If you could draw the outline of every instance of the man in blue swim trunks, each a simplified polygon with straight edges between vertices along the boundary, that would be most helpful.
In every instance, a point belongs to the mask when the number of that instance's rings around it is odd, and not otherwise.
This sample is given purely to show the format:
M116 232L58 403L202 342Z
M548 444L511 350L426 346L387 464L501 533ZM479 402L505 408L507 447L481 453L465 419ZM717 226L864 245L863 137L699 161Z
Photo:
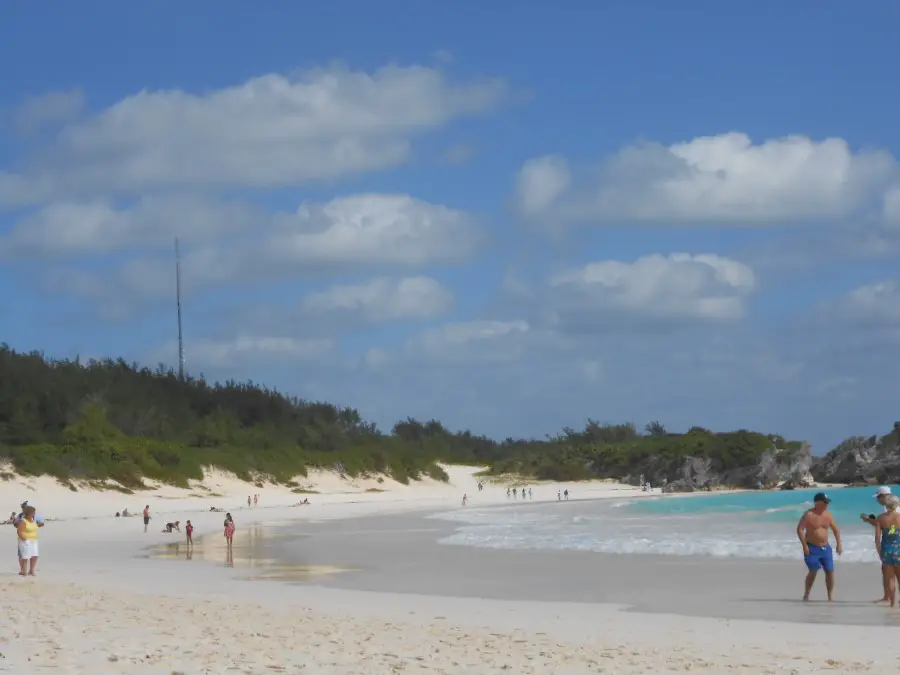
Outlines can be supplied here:
M808 571L805 582L804 601L808 601L810 593L819 570L824 570L828 600L833 601L834 579L834 559L829 540L829 529L834 533L837 554L842 555L842 544L840 532L832 515L828 510L830 500L825 493L817 493L814 497L814 506L801 517L797 527L797 535L802 546L804 558Z

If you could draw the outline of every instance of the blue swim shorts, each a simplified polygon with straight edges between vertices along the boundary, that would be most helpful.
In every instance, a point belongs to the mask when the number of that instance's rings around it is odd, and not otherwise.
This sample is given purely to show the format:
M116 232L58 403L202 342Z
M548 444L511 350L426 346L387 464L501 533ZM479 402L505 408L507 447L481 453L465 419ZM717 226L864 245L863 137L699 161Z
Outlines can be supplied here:
M832 548L830 545L820 546L807 544L809 551L809 555L804 557L807 568L811 571L823 570L827 573L833 572L835 568Z

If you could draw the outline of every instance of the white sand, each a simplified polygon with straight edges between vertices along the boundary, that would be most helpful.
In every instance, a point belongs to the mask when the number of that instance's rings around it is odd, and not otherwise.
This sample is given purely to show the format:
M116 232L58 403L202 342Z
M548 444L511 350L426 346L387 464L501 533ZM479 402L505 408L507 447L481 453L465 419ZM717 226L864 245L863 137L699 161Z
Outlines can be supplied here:
M80 490L76 494L48 479L0 481L0 504L10 510L27 498L46 516L63 519L42 529L39 577L26 580L14 575L13 534L9 526L9 571L0 574L0 672L21 673L305 673L309 674L452 673L526 673L530 674L706 672L729 673L898 672L900 613L894 628L748 622L638 614L602 605L493 601L355 592L306 585L241 581L240 571L200 560L188 565L137 557L144 546L177 540L159 531L167 520L193 520L198 535L221 530L222 513L207 513L211 504L230 510L238 523L238 537L256 520L271 524L296 519L324 519L408 509L457 507L465 491L472 505L506 502L505 487L490 487L478 494L472 468L450 467L451 486L428 481L402 486L387 480L358 481L355 487L332 475L318 473L305 481L321 494L297 495L281 487L258 488L216 473L190 491L167 488L131 495ZM635 489L610 483L533 485L534 501L555 500L557 489L570 489L573 499L641 495ZM125 506L138 512L147 503L155 515L147 535L139 518L117 519L110 515ZM260 493L260 507L247 509L246 495ZM311 506L288 507L306 496ZM375 487L386 492L364 492Z

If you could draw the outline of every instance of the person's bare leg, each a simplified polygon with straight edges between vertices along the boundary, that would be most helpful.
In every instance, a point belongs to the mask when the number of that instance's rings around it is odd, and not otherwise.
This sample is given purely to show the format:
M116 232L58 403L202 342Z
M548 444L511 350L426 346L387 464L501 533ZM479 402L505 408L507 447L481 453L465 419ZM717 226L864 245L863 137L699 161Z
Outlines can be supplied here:
M38 557L32 557L30 560L30 565L28 575L32 576L36 576L36 566L38 561Z
M817 570L812 570L808 572L805 581L805 592L803 598L804 601L808 601L817 574Z
M887 591L889 597L895 597L897 588L897 579L900 579L900 574L895 566L887 569Z
M25 576L27 572L27 568L28 560L20 557L19 559L20 571L18 575Z
M834 572L825 572L825 578L827 594L828 601L833 601L834 581Z
M883 593L883 597L880 599L873 602L876 604L887 604L890 602L891 590L894 585L894 573L891 567L882 564L881 571L882 571Z
M895 583L890 583L890 605L892 608L896 606L896 596L897 582L900 581L900 566L893 566L890 568L891 574L891 581Z

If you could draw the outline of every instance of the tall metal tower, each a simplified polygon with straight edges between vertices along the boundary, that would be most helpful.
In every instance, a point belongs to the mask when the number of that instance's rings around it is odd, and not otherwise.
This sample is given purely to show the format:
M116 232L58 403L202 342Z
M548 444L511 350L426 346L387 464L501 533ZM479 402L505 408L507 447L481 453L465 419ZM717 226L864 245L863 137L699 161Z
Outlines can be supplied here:
M182 322L181 293L180 251L178 238L175 238L176 276L177 323L178 327L179 379L184 381L184 366L185 362L183 345Z

